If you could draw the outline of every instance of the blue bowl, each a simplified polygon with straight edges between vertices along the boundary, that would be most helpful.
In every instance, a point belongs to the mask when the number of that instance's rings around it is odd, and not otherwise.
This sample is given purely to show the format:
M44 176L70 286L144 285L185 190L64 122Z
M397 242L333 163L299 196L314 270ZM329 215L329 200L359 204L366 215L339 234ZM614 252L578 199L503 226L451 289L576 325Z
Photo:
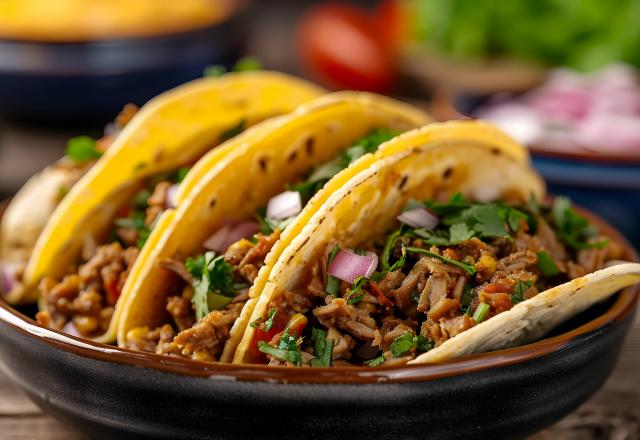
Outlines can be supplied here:
M0 113L6 116L52 122L104 121L109 119L121 109L124 104L131 102L140 105L164 91L201 76L205 67L213 64L232 65L242 53L248 29L246 7L242 6L225 21L195 30L168 35L139 38L66 43L32 42L12 40L0 40Z
M624 157L542 152L532 148L533 161L534 165L547 181L549 192L558 195L566 195L578 204L601 216L613 225L629 239L636 248L640 248L640 157Z

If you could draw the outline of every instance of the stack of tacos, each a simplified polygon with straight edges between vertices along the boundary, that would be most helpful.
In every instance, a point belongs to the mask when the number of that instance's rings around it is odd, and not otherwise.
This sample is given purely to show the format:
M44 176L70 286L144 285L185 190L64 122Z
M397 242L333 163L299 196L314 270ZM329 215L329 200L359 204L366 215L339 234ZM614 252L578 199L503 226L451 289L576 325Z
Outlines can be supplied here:
M237 74L184 86L145 106L130 120L98 160L73 175L80 178L58 205L48 204L46 210L52 213L45 225L32 228L39 238L14 254L3 249L2 260L27 267L5 294L13 303L39 299L38 320L44 325L135 350L206 361L316 367L397 365L409 362L432 362L526 343L545 336L556 325L624 287L640 281L640 264L618 262L622 247L596 229L562 197L548 201L542 180L530 165L527 151L493 126L477 121L434 123L420 110L388 98L366 93L340 92L321 96L318 89L288 77L262 72L246 76Z

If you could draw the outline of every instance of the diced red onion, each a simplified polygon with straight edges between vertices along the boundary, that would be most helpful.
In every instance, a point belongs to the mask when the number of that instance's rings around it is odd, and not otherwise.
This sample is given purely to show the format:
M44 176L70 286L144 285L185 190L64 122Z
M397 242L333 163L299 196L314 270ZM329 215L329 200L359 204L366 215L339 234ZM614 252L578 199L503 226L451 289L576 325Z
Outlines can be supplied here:
M260 231L259 223L247 221L249 222L242 222L236 225L226 225L222 227L211 236L203 243L203 247L206 249L221 253L225 252L230 245L241 239L250 237Z
M296 191L286 191L275 196L270 199L267 207L266 216L268 219L281 220L287 219L296 215L302 210L302 203L300 193Z
M168 209L172 209L176 207L176 196L179 189L180 184L173 184L167 189L166 198L166 206Z
M81 337L83 337L82 336L74 324L73 321L69 320L65 325L62 330L63 332L68 334L72 336Z
M330 265L328 272L329 274L349 283L353 283L356 278L363 276L367 278L371 276L376 269L378 264L378 257L374 253L370 252L363 256L357 255L352 252L345 250L340 250Z
M416 228L423 228L427 230L433 230L439 223L439 218L424 208L417 208L407 211L406 211L397 216L397 219L401 222L409 226Z
M14 264L8 263L2 263L0 266L0 287L1 291L5 293L9 293L15 286L17 282L16 272L16 268Z

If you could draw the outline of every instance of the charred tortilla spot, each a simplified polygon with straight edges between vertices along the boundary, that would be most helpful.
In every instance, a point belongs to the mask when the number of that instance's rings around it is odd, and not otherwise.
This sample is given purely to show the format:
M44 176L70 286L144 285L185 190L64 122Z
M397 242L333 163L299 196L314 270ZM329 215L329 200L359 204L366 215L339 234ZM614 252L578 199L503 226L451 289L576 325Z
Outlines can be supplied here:
M496 148L492 148L491 151L491 153L497 156L501 155L501 151L500 150Z
M305 149L307 156L311 156L313 154L314 150L315 142L315 138L313 137L309 137L306 142Z
M408 181L408 177L407 175L403 175L398 185L398 187L401 191L402 190Z
M218 199L214 198L209 202L209 207L213 209L215 206L217 202L217 200Z
M451 167L447 167L443 173L443 179L447 179L451 177L453 173L453 168Z
M288 163L295 161L297 157L297 151L293 151L289 156L288 155L287 162L290 162Z
M266 172L267 170L268 165L268 161L266 157L261 157L260 159L259 157L258 163L261 170L261 171Z

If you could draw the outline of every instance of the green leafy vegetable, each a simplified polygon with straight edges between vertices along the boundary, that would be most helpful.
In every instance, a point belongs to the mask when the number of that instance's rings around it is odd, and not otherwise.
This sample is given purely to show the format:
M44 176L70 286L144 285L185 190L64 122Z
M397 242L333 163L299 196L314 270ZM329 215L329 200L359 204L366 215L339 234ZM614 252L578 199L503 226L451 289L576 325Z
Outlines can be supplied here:
M312 339L314 343L314 350L316 358L311 361L311 366L316 367L329 367L331 363L333 344L334 343L333 339L328 339L324 330L313 327L312 330Z
M176 183L180 183L183 182L191 168L189 167L181 167L176 171L176 175L177 179L176 178Z
M208 77L218 77L222 76L227 73L227 69L224 66L220 65L211 65L213 66L208 66L204 68L203 76Z
M277 313L277 308L274 308L269 311L267 319L264 323L262 327L263 332L264 331L268 331L272 328L274 323L274 319ZM250 324L252 328L257 328L260 324L260 322L262 318L259 318Z
M550 277L558 274L559 270L556 264L551 256L548 252L544 251L540 251L537 253L538 259L537 263L537 267L544 277Z
M367 366L372 367L376 367L380 365L385 362L386 358L385 360L384 355L380 355L380 356L365 362Z
M197 321L199 321L210 312L209 301L209 295L219 295L228 297L232 297L236 294L233 285L233 267L225 261L223 255L216 256L214 252L208 252L193 258L188 258L185 263L186 270L194 277L194 293L192 299L195 308ZM220 302L213 301L214 304L220 304Z
M410 332L408 332L394 339L390 347L393 357L397 358L402 356L414 348L419 352L425 352L433 348L433 344L421 335L417 336Z
M302 366L302 360L300 352L296 349L297 350L289 350L278 348L273 347L266 342L260 341L258 344L258 348L260 352L270 355L282 361L292 363L297 366Z
M457 244L470 239L474 236L474 231L470 230L466 223L457 223L450 226L449 231L449 242Z
M466 283L463 293L461 297L461 305L464 311L466 312L471 304L473 300L474 296L474 291L472 286Z
M480 323L485 320L490 310L490 306L488 304L484 303L480 303L476 309L475 313L473 315L473 319L478 323Z
M518 304L524 300L523 293L530 288L533 283L532 279L528 281L523 281L519 280L516 285L512 294L511 295L511 300L512 304Z
M97 141L87 136L80 136L69 139L66 149L66 156L76 163L82 164L99 158L102 156L102 152L97 150Z
M137 233L137 248L142 249L151 232L149 228L146 226L145 219L146 216L144 211L133 210L127 218L118 218L114 220L114 225L118 228L135 229Z
M260 60L254 57L243 57L237 61L233 68L233 71L238 72L251 71L255 71L260 70L263 68L262 64Z
M589 224L588 220L579 214L572 208L571 201L565 197L556 197L552 208L552 212L554 223L560 235L565 243L573 249L577 249L602 248L608 244L608 240L602 240L594 243L589 240L597 236L598 231L594 226Z
M445 263L458 267L466 272L470 275L475 275L476 271L475 267L440 255L429 251L424 249L413 247L406 247L406 251L410 252L423 254L440 260Z

